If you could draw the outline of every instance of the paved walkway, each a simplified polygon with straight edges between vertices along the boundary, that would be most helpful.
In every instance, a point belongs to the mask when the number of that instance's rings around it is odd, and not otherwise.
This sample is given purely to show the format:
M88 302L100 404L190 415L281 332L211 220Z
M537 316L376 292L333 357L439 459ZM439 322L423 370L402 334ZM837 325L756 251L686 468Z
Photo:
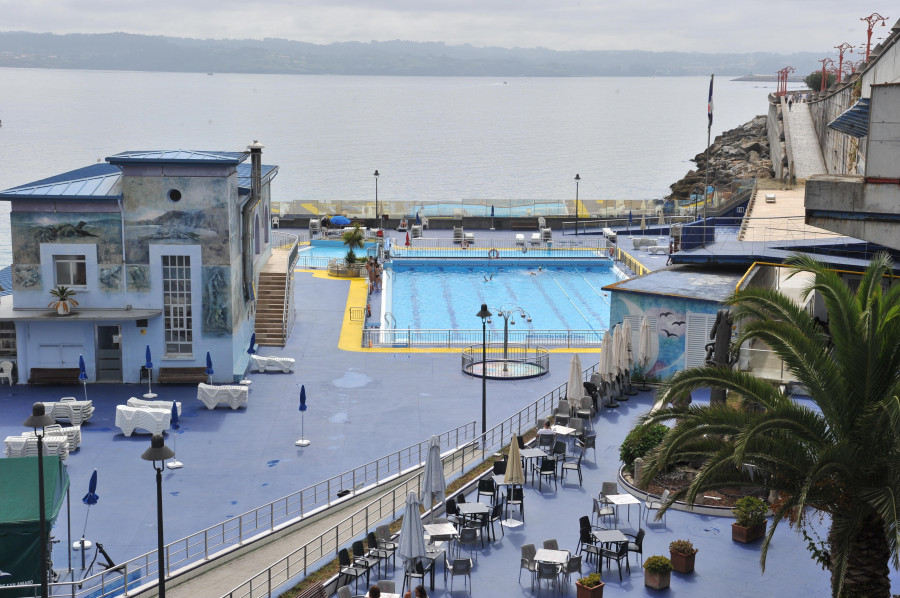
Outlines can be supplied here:
M798 179L805 179L815 174L823 174L827 173L810 113L808 104L802 103L795 103L787 113L792 156L795 174Z

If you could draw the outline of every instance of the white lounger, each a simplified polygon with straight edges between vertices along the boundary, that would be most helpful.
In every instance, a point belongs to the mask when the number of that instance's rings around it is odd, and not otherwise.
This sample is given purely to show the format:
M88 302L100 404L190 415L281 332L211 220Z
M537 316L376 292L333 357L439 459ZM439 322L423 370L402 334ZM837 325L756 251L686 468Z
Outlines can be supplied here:
M650 253L654 255L661 254L669 254L669 245L656 245L654 246L650 246L647 248Z
M525 239L524 234L518 233L515 236L516 245L519 246L524 246L525 244Z
M45 412L56 420L62 419L67 420L73 425L80 425L89 420L95 410L91 401L87 401L77 400L73 397L64 397L57 402L44 402Z
M540 245L541 240L540 233L535 232L531 234L530 244L534 246L536 245Z
M44 433L45 437L54 436L62 436L67 438L69 452L76 450L80 444L81 440L81 431L80 426L72 426L64 427L58 424L52 424L44 427ZM22 434L23 436L32 437L36 437L36 432L30 431Z
M224 403L231 407L232 411L241 407L246 407L248 400L248 389L246 386L228 385L208 385L201 382L198 386L198 398L208 409L212 410L219 404Z
M296 360L293 358L266 356L250 355L251 364L251 368L259 372L264 372L271 368L287 373L293 370Z
M116 409L115 425L121 429L125 436L130 436L135 429L142 429L154 434L161 434L170 427L171 419L171 409L157 409L145 407L130 407L126 405L118 405Z
M6 437L5 442L5 453L7 457L18 457L37 456L37 438L32 431L32 435L14 436ZM69 451L69 442L67 436L51 435L46 435L43 439L44 456L59 455L62 460L68 459Z
M141 407L159 409L168 409L171 413L172 401L150 400L141 399L134 397L132 397L127 400L127 406L132 407ZM182 413L182 402L176 402L177 413L180 417Z

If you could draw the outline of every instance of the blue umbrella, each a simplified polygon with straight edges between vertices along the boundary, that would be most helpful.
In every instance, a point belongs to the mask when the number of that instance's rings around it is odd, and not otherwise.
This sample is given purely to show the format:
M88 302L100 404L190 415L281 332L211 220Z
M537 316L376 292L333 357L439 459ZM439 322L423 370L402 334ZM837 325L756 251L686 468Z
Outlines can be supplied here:
M153 367L151 352L149 345L147 345L146 348L145 356L146 360L145 367L150 371Z
M628 233L630 236L630 228L632 224L633 219L631 210L629 210L628 221Z
M180 423L178 411L177 407L177 403L173 400L171 411L171 418L170 422L171 426L174 430L180 430Z
M86 372L85 361L84 363L83 355L79 355L79 380L83 382L84 388L85 400L87 400L86 383L88 378Z
M416 225L420 225L421 223L420 215L418 211L417 210L415 221Z
M301 385L300 398L299 410L301 413L301 438L295 442L295 446L304 447L309 445L310 441L304 438L304 419L305 411L307 410L306 399L305 385Z
M207 351L206 356L206 371L205 373L209 376L213 375L214 374L212 361L211 356L209 351Z
M150 347L147 344L145 354L145 358L146 362L144 367L148 372L148 393L144 394L144 398L151 399L155 398L157 395L152 392L151 384L152 382L152 370L153 366Z
M492 219L494 217L495 213L494 205L492 203L491 210L491 215Z
M170 425L173 430L180 430L180 423L177 404L174 400L172 403ZM172 459L166 466L170 469L175 469L180 468L184 465L174 457L176 456L173 454ZM173 442L173 453L177 445L177 435L173 434L172 436Z
M100 498L96 492L97 488L97 482L98 474L95 468L90 478L88 493L83 497L82 501L88 508L85 520L82 537L80 541L75 543L73 547L81 550L82 556L82 569L84 569L84 558L85 560L84 550L90 547L90 543L85 540L86 528L90 511L90 506L96 504Z
M341 215L331 217L330 223L339 226L348 226L351 222L349 219Z
M248 354L252 355L256 353L255 347L256 341L256 336L255 332L251 334L250 343L248 350L247 351Z

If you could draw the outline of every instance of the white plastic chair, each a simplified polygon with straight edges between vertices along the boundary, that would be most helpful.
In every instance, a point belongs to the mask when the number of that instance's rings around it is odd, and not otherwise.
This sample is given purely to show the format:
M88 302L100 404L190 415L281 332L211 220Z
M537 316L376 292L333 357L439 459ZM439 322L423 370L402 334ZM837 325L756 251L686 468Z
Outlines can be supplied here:
M14 380L12 379L13 373L13 363L9 361L0 362L0 381L5 377L8 381L11 386Z

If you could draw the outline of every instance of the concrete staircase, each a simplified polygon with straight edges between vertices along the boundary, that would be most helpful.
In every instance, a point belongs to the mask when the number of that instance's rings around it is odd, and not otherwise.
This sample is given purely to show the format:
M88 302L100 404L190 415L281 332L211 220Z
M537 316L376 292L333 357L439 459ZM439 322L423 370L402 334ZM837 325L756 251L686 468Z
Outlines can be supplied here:
M275 250L267 263L260 273L257 291L257 306L254 329L258 345L284 347L290 329L284 309L286 295L292 291L291 281L288 277L287 270L288 252Z

